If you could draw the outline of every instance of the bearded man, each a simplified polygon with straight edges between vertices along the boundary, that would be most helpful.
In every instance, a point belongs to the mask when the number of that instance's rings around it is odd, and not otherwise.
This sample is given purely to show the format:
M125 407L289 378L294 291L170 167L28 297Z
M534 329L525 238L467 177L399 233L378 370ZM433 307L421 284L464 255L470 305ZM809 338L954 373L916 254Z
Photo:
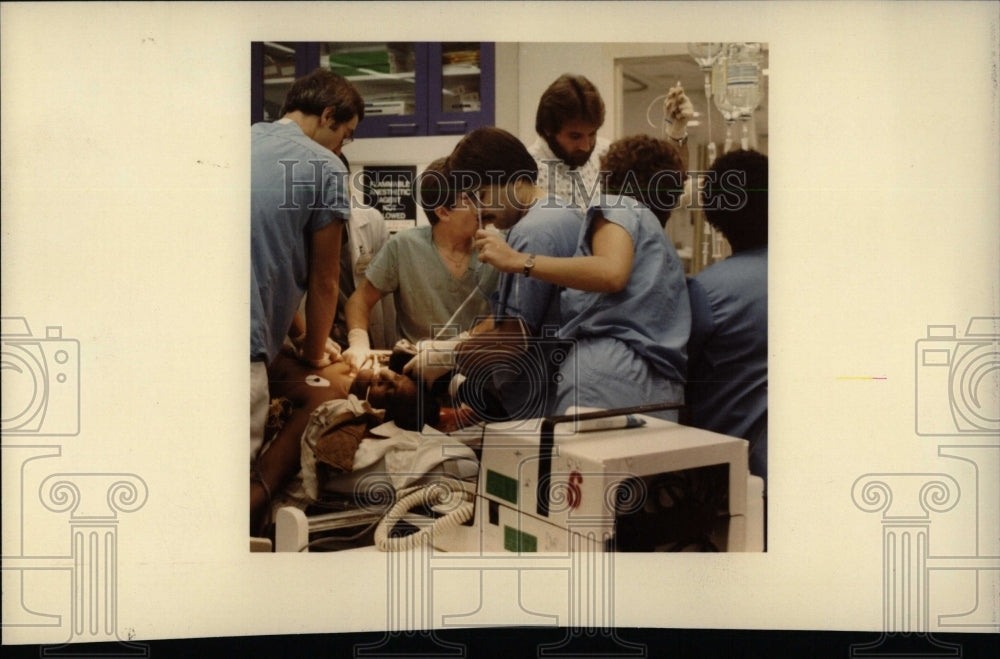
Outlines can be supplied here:
M576 208L587 209L600 193L600 161L608 149L610 141L597 135L605 119L605 107L601 96L596 87L583 75L563 74L552 83L541 96L536 114L536 131L539 138L527 149L538 165L537 185L548 194L557 196ZM667 128L665 137L673 142L680 153L686 170L687 156L687 122L693 115L693 106L678 82L667 94L664 107Z

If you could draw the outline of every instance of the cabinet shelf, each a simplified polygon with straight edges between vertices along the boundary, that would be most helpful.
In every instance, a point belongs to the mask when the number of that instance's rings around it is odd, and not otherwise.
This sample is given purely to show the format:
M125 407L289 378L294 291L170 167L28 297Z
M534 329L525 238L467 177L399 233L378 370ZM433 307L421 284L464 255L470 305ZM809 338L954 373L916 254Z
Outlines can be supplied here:
M371 74L346 76L345 78L353 82L367 82L371 81L384 82L398 82L407 83L411 85L415 83L415 73L411 72L394 74L389 74L373 72Z
M474 76L480 76L483 72L477 67L472 66L450 65L445 65L442 70L442 76L447 77Z

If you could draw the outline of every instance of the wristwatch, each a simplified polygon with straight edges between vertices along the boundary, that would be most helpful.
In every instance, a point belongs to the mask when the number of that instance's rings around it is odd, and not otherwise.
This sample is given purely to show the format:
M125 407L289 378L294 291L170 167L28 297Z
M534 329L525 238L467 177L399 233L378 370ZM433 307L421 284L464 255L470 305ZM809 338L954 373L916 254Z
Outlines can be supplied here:
M523 272L524 276L529 277L531 276L531 271L535 265L535 254L531 254L525 262L523 268Z

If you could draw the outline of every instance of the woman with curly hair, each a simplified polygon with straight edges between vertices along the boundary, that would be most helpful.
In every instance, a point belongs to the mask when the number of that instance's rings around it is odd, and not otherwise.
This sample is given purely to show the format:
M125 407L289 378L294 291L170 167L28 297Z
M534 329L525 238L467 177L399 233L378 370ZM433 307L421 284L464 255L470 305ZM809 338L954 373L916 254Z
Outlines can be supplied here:
M560 300L560 338L572 340L572 347L560 370L561 379L555 397L554 413L564 413L573 406L609 409L647 404L683 402L687 358L686 349L692 320L682 263L662 230L683 189L683 168L679 154L669 143L647 136L633 136L613 143L602 161L605 192L589 210L580 232L575 257L561 257L514 252L498 235L479 231L477 241L480 258L503 272L516 273L564 287ZM676 421L676 410L659 415Z

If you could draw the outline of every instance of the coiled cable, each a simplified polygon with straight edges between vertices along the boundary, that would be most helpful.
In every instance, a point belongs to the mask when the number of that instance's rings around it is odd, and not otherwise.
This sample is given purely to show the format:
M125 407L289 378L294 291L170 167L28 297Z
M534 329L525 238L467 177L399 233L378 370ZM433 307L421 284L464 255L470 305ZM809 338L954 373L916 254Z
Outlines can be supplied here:
M401 491L402 495L378 524L374 534L374 543L379 550L385 552L406 551L419 546L448 530L458 527L471 519L474 512L474 496L457 482L440 480L426 485ZM431 506L449 503L449 497L455 494L460 494L464 500L453 510L434 520L432 524L406 536L391 538L387 534L405 514L418 505Z

